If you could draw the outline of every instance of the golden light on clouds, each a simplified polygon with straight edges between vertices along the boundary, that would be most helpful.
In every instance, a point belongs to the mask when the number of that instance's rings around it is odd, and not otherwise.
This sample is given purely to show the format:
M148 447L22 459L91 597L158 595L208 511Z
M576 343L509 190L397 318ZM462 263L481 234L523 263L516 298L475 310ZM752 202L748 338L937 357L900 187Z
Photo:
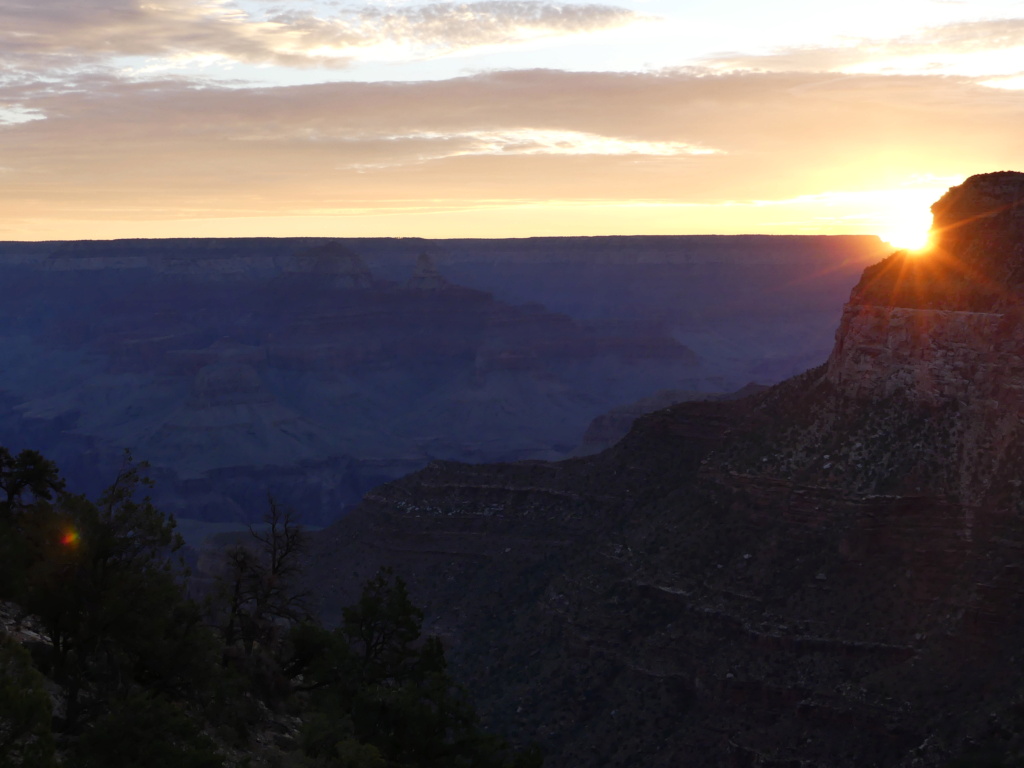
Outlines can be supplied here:
M903 247L926 230L930 202L972 173L1024 167L1024 103L1020 98L1024 21L1013 3L991 0L954 4L915 0L894 28L889 2L863 0L850 36L888 29L890 37L843 39L831 13L805 0L682 7L668 0L578 3L513 0L340 4L326 0L170 0L157 4L128 0L52 0L44 6L0 4L0 239L190 235L530 236L535 234L872 233ZM768 20L801 20L776 33Z

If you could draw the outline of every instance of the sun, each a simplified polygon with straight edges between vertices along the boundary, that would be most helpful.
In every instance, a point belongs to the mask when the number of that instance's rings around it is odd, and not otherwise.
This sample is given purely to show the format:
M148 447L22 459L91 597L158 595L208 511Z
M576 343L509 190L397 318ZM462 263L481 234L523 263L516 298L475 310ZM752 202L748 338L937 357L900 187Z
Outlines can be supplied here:
M879 234L882 240L887 241L895 250L906 250L912 252L919 252L927 250L931 244L932 234L931 230L932 218L930 212L926 206L923 210L918 206L901 206L897 209L890 211L886 221L882 226L882 230Z
M927 250L931 244L931 233L930 229L907 227L890 230L880 236L896 250L904 250L912 252L919 252Z

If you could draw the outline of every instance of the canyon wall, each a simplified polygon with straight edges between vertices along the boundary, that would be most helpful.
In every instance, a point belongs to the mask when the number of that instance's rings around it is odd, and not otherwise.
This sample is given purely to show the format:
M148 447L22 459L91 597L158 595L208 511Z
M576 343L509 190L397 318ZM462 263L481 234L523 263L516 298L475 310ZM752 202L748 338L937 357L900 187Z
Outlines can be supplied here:
M769 383L824 358L847 284L883 247L875 238L668 237L434 241L414 239L205 239L0 243L0 271L6 298L0 312L0 442L13 448L34 447L56 460L76 486L95 494L116 472L124 448L152 464L159 504L179 517L240 521L262 515L267 490L312 522L329 522L370 488L437 460L485 461L557 458L574 449L593 417L666 388L703 393L733 390L753 379Z
M879 399L900 395L916 402L938 405L943 403L997 397L1009 406L1009 391L1018 391L1024 371L1024 328L1013 325L1004 314L850 304L845 308L837 335L835 349L828 362L827 380L853 398Z

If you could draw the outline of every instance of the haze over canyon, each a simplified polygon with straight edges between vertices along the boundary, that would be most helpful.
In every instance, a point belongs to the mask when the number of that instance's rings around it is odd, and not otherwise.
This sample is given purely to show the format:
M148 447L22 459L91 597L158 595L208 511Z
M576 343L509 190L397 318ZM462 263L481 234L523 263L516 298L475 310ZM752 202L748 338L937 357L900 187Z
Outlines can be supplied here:
M238 522L260 517L268 489L310 523L329 523L373 486L442 459L479 462L555 458L604 446L579 447L592 418L657 393L661 403L736 390L749 383L770 384L825 360L847 288L863 268L888 251L873 237L685 237L537 238L520 240L258 239L135 240L0 244L0 273L7 298L0 310L0 444L38 449L57 462L76 486L95 493L115 475L125 448L152 464L159 505L183 518Z

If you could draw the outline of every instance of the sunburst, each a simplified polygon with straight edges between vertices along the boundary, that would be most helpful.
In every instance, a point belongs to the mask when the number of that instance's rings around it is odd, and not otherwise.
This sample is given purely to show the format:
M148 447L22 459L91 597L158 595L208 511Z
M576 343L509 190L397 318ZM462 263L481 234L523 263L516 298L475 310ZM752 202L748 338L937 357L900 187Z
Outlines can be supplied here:
M918 253L928 250L932 243L931 216L927 209L923 211L915 207L894 212L887 225L879 235L895 249Z

